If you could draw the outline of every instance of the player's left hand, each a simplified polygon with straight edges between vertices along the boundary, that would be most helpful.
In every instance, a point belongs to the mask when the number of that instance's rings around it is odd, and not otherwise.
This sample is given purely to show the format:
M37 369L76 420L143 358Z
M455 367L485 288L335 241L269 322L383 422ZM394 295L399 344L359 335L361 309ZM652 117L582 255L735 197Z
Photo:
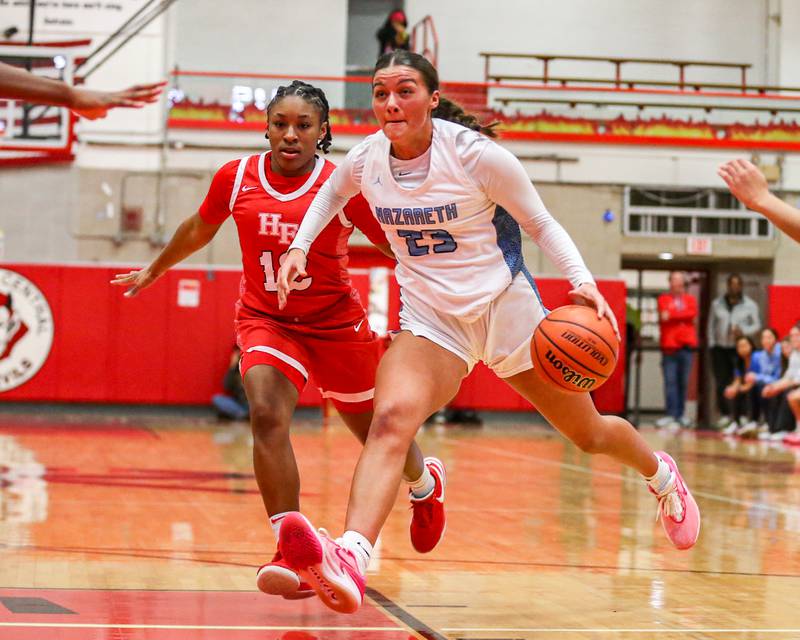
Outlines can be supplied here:
M598 314L598 318L605 316L608 318L615 332L617 339L621 341L621 336L619 330L617 321L613 313L605 299L594 284L590 283L583 283L578 287L570 291L569 294L576 303L595 308Z
M80 116L90 120L94 120L105 117L110 109L119 107L132 108L140 108L157 100L162 93L167 82L163 82L141 85L135 85L122 91L112 92L95 91L81 88L74 88L72 92L72 102L70 106L71 110Z

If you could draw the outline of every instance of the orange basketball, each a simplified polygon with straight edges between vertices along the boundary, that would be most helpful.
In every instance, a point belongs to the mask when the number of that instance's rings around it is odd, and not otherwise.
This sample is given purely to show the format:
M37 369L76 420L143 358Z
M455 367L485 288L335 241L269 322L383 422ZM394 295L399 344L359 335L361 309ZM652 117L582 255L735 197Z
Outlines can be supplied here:
M596 310L587 306L567 305L556 309L547 315L535 330L531 344L531 349L533 361L545 378L562 389L574 392L586 392L595 390L603 384L616 366L619 344L610 321L605 317L598 319Z

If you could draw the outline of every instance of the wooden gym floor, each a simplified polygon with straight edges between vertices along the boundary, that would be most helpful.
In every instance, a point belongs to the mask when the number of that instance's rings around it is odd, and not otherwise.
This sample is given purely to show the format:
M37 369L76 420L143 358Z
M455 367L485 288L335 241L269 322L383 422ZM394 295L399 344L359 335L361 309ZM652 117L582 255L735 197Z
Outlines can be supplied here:
M544 426L492 420L482 429L430 428L419 437L425 451L442 457L448 467L448 530L442 545L426 557L415 554L407 538L408 503L400 494L368 579L368 599L356 616L334 615L315 600L288 602L263 595L255 589L255 569L275 551L252 473L248 427L185 418L49 419L7 414L0 415L0 640L211 640L410 640L513 640L762 639L800 639L800 452L756 442L727 441L715 435L673 434L642 429L650 442L675 456L703 511L703 526L697 547L686 553L672 549L655 520L656 504L636 475L606 458L585 456ZM303 480L302 508L318 524L340 535L351 473L358 451L357 442L335 421L325 429L308 413L295 424L294 441Z

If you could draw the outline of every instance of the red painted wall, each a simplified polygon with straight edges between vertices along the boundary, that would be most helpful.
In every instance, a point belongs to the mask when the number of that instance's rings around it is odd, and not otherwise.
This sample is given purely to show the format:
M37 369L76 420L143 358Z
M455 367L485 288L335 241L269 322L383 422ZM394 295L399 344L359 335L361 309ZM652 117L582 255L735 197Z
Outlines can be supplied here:
M785 336L793 324L800 323L800 285L769 285L768 290L768 321L767 325L776 329L781 337Z
M219 389L234 339L232 324L235 300L238 296L239 271L184 269L173 269L149 289L133 299L123 298L121 289L108 285L114 274L126 271L125 267L41 265L1 265L30 279L46 296L53 314L55 333L51 353L41 370L27 383L0 394L0 400L33 401L168 404L206 404ZM482 409L523 410L530 407L486 368L480 365L464 383L454 404ZM623 374L621 366L604 386L594 394L599 407L605 411L622 411L623 396ZM568 283L559 279L537 279L545 304L551 308L567 303ZM198 307L181 307L177 305L178 283L182 278L200 281L200 299ZM624 318L625 288L622 282L610 281L599 284L619 318ZM369 292L369 279L366 271L355 269L352 278L365 303ZM390 328L396 328L400 294L393 279L390 295ZM304 406L320 404L319 392L309 384L300 399ZM368 261L359 258L352 262L365 267Z

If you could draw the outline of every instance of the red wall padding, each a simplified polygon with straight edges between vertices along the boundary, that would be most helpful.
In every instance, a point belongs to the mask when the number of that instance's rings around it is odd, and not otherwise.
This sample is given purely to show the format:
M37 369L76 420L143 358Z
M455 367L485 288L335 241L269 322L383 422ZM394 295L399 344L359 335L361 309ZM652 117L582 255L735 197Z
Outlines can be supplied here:
M768 300L769 316L767 325L777 330L781 338L787 334L791 326L800 322L800 285L769 285L768 290Z
M123 298L121 289L108 285L114 274L127 271L125 267L40 265L1 265L28 278L43 292L51 307L56 332L48 361L30 381L0 395L3 400L169 404L206 404L219 389L234 339L232 322L235 302L238 296L239 271L183 269L172 270L150 288L133 299ZM454 405L481 409L524 410L531 407L480 364L464 383ZM594 394L600 410L617 412L623 409L623 372L620 366L604 387ZM567 303L568 283L554 279L540 279L536 281L545 304L551 308ZM619 319L625 317L625 285L620 281L607 281L599 284ZM200 303L198 307L178 307L178 283L182 278L200 281ZM396 328L399 309L399 290L391 278L389 328ZM357 268L352 279L366 304L369 291L368 272ZM300 399L301 405L319 405L320 399L316 386L309 384Z

